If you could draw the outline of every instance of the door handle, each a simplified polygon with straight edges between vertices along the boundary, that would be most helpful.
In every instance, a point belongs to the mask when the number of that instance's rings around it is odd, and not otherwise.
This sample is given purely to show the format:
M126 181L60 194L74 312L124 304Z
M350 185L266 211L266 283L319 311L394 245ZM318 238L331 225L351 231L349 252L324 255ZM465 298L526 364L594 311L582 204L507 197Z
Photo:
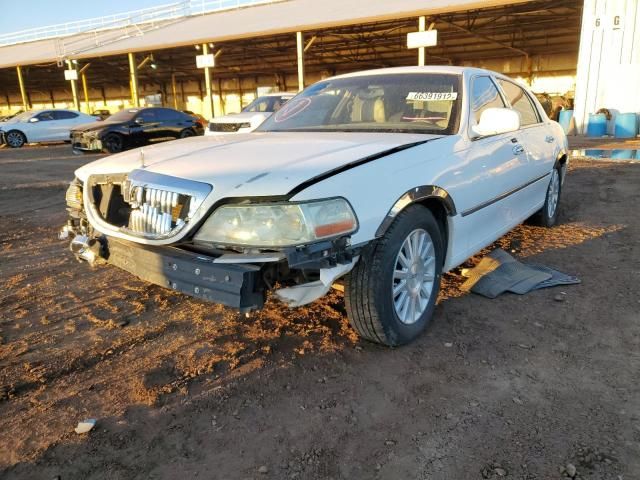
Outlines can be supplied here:
M545 141L548 143L552 143L556 140L555 139L553 136L549 135L545 137Z
M524 153L525 150L523 146L519 144L513 147L513 152L516 156L517 155Z

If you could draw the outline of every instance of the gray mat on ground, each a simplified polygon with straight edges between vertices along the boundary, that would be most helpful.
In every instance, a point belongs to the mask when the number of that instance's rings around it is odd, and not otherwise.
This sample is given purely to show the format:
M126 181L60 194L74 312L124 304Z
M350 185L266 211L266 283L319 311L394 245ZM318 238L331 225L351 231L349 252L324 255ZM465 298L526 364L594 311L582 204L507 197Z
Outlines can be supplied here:
M581 282L577 277L568 275L543 265L522 263L501 249L496 249L482 259L478 265L467 272L468 280L460 287L466 291L470 291L490 298L494 298L507 291L522 295L534 290L561 285L577 284Z

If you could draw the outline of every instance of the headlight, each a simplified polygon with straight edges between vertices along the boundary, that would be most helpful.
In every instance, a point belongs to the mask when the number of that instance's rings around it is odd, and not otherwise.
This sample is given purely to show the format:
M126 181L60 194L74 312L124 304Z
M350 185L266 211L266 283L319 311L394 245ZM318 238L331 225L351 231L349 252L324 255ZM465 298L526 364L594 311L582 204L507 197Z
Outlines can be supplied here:
M278 247L299 245L354 232L358 226L356 217L348 202L340 198L301 203L255 204L240 204L223 206L214 211L195 236L194 240L218 244L229 244L237 246L258 247Z
M65 197L67 206L75 210L82 210L83 206L83 198L82 185L75 179L70 185L67 190Z

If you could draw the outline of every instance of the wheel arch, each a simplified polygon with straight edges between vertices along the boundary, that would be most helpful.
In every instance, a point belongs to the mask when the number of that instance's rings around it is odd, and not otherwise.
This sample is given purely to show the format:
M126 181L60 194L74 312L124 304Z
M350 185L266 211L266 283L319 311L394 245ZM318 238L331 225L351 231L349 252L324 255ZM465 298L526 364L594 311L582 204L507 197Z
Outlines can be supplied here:
M561 180L561 184L564 184L564 182L566 175L569 161L569 157L567 151L561 150L557 155L553 168L555 169L560 168Z
M412 204L419 204L429 209L436 219L441 228L443 235L443 244L445 248L443 258L447 258L450 229L448 217L455 216L457 212L454 202L448 192L440 187L432 185L421 185L413 188L402 195L394 204L390 209L376 231L375 237L379 238L384 235L399 213Z
M24 144L29 143L27 134L22 130L18 128L12 128L12 129L5 132L5 135L7 135L12 132L17 132L21 134L24 138Z

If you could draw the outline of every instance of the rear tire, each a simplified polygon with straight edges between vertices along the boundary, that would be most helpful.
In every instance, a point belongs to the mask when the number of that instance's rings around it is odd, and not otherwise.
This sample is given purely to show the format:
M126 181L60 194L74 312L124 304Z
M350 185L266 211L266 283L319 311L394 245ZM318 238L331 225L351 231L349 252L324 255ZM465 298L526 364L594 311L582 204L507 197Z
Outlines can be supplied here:
M181 131L179 137L180 139L185 138L191 137L196 135L196 134L193 130L189 129L184 129L186 130Z
M109 153L118 153L123 151L124 147L124 140L122 136L114 133L110 133L105 136L102 142L103 146L103 149Z
M25 134L18 130L9 130L5 135L6 142L9 147L14 148L22 148L27 141Z
M350 322L359 335L367 340L389 346L406 344L416 338L425 329L432 319L439 290L444 254L443 237L438 224L431 211L420 205L411 205L400 213L383 237L369 244L362 252L358 263L345 279L345 305ZM419 253L411 256L410 251Z
M551 178L546 192L545 201L542 209L532 216L530 220L532 224L549 228L554 226L557 222L559 214L559 210L562 188L562 176L561 165L556 166L551 173Z

